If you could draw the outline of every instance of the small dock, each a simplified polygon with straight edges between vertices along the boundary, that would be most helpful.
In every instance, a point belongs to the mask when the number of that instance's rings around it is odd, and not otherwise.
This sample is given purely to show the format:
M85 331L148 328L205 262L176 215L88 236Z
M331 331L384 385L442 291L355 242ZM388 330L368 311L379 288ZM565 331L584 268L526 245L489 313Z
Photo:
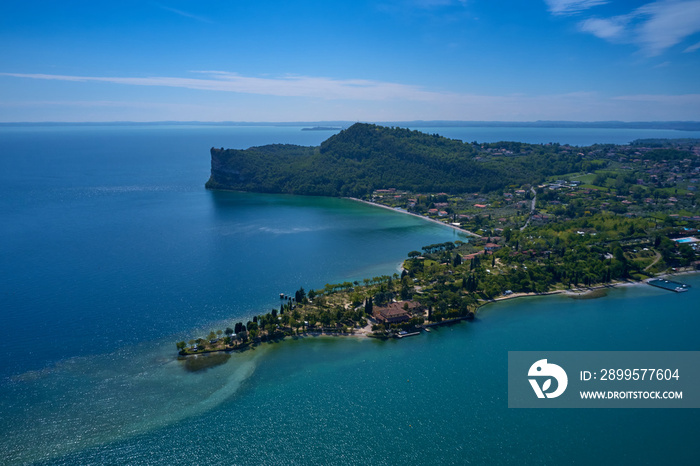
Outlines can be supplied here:
M684 292L689 291L690 287L689 285L680 282L672 281L664 279L654 279L647 282L649 285L665 289L670 291L677 292Z
M429 331L428 328L446 325L450 325L462 321L467 320L471 320L475 317L472 315L467 315L469 316L464 316L442 321L429 323L430 324L424 324L423 327L426 331Z
M418 331L409 333L404 331L403 331L396 335L396 338L402 339L401 338L419 335L421 333Z

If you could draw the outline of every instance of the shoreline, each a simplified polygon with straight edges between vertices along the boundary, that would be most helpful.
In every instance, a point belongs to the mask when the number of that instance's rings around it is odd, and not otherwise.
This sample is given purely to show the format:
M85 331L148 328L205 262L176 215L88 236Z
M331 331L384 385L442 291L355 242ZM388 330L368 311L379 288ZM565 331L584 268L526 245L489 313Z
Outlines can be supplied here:
M562 294L575 299L595 299L605 297L608 289L645 285L651 280L662 278L672 279L677 276L700 273L700 270L688 267L678 270L666 271L638 281L630 279L621 280L589 286L578 286L574 288L560 288L542 292L522 292L505 294L489 299L476 299L474 309L470 314L471 319L466 317L447 321L442 321L415 325L410 336L417 335L423 331L429 331L428 327L436 326L466 320L471 320L485 305L526 297L539 297ZM270 341L282 341L290 337L294 339L312 338L353 337L361 339L368 338L402 338L392 330L380 336L372 331L372 323L360 328L355 328L347 332L339 331L311 329L304 328L303 332L285 333L274 338L256 338L242 345L218 347L191 353L185 350L178 353L182 357L202 355L206 354L242 350L257 346ZM378 203L351 197L343 197L345 199L413 216L437 224L451 228L468 236L482 238L484 237L455 225L422 215ZM403 261L397 265L397 270L402 270ZM561 282L558 286L565 286Z
M366 204L372 206L383 208L395 212L409 215L437 224L451 228L455 230L466 234L473 237L482 238L482 236L480 235L452 224L443 222L429 217L409 212L405 210L401 210L377 203L356 198L350 197L343 198L346 199Z
M640 281L620 281L588 287L554 290L541 293L532 292L524 293L515 293L485 301L476 307L476 316L482 307L514 299L529 297L541 297L564 294L570 297L580 297L585 299L585 296L595 294L596 291L624 287L647 285L649 280L665 277L673 277L679 275L689 275L700 274L700 270L685 270L670 274L663 274ZM347 333L342 332L308 331L293 335L285 335L278 338L254 341L232 347L212 349L194 353L178 353L178 357L185 358L194 356L236 351L244 351L272 341L282 342L288 338L295 339L351 337L361 340L365 339L383 339L395 337L375 337L371 331L372 324L370 323L364 327L355 329L351 332ZM472 319L464 317L451 320L424 324L417 328L419 334L430 327L450 324ZM605 297L604 296L591 296L591 298Z
M688 275L700 274L700 270L685 270L674 273L665 273L646 279L639 281L620 281L588 287L583 287L568 289L553 290L542 293L531 292L527 293L514 293L510 295L498 297L484 302L477 307L478 310L487 305L518 298L529 297L541 297L553 295L564 294L571 297L584 297L587 295L592 294L599 290L648 285L648 281L656 279Z

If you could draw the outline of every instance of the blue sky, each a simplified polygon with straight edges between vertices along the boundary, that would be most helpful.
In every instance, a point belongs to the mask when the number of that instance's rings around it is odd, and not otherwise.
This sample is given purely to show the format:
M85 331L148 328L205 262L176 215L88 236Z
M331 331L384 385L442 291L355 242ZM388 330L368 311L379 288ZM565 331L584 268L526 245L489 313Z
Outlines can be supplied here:
M268 1L264 0L196 1L187 0L53 1L25 0L0 4L0 121L309 121L332 120L371 121L446 120L532 121L536 120L627 121L700 120L700 0L619 1L611 0L325 0Z

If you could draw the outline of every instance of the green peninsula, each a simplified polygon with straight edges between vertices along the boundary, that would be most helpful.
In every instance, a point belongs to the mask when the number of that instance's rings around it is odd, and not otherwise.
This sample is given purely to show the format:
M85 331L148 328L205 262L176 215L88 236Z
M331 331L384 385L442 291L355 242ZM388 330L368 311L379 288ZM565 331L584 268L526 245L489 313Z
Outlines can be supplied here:
M579 297L583 291L599 290L588 297L600 296L608 286L645 281L659 275L700 269L700 213L697 188L700 177L700 140L639 140L627 145L598 145L583 147L555 144L528 144L516 142L469 143L404 129L357 124L328 139L318 147L276 145L239 150L212 149L212 172L207 188L293 194L347 196L435 221L472 234L469 240L427 245L408 253L401 274L335 284L306 293L303 288L281 300L281 307L235 324L235 329L210 333L209 337L177 343L181 355L247 348L251 344L292 335L357 333L381 338L410 336L429 327L473 318L484 303L526 295L566 292Z
M317 147L308 147L278 144L239 150L211 148L211 176L205 187L211 189L225 189L255 192L352 197L364 198L371 195L375 190L388 187L416 192L450 193L479 192L490 192L510 184L520 185L535 182L547 176L573 171L594 169L595 162L584 163L576 154L567 154L545 145L535 151L529 150L529 145L510 143L511 150L520 156L500 160L487 156L480 145L401 128L390 128L358 123L332 136Z

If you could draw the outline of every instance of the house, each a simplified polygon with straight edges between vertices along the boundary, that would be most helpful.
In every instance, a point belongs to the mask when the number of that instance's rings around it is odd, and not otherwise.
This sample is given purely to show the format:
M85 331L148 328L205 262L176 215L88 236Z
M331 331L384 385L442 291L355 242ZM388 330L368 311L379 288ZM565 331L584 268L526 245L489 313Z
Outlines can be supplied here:
M373 312L374 318L381 322L392 323L404 322L409 320L412 313L418 313L422 312L423 308L421 304L415 301L402 301L398 302L392 302L383 307L376 307Z
M487 243L484 248L485 251L489 251L492 252L497 250L500 249L501 246L497 244L493 243Z
M469 261L475 258L480 255L484 255L484 251L478 251L478 252L471 254L463 256L463 260L465 261Z

